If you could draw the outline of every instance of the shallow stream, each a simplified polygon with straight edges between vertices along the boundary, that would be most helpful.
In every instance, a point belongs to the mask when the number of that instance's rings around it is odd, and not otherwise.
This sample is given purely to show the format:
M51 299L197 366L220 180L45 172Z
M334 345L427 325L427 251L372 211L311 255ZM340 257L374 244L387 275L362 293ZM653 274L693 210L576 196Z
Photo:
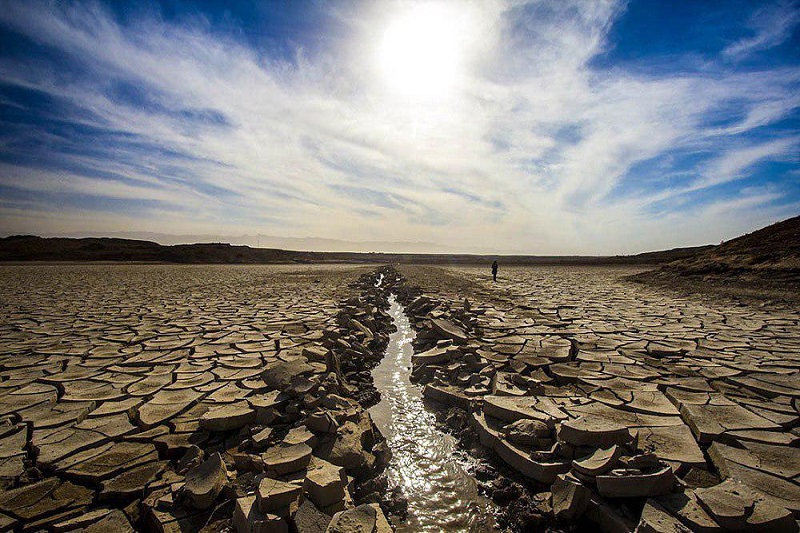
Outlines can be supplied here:
M397 532L453 531L494 532L491 502L478 494L476 481L468 472L470 458L458 450L455 439L436 428L434 415L424 404L420 388L410 382L413 330L400 304L391 294L389 312L398 330L391 335L384 359L372 372L375 386L381 395L381 401L369 410L375 423L387 440L393 456L387 471L390 488L400 486L409 503L408 520L397 525Z

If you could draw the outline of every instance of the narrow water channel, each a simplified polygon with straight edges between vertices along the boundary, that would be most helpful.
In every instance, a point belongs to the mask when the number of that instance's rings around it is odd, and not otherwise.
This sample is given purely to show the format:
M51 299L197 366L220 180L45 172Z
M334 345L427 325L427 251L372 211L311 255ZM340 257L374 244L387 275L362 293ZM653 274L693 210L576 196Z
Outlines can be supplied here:
M387 439L393 456L387 471L390 487L400 486L409 503L408 521L397 525L397 532L456 531L487 532L495 531L490 501L478 494L476 481L468 472L469 458L457 450L455 438L436 429L434 415L425 407L420 388L410 382L413 331L400 303L391 295L389 312L398 330L391 335L385 357L372 372L375 386L381 395L381 401L369 410L376 425Z

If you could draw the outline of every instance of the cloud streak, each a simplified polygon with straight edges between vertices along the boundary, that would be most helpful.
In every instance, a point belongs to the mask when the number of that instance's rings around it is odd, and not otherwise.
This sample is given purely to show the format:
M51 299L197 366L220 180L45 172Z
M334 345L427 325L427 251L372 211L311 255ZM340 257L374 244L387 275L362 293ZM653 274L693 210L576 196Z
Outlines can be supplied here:
M774 5L768 5L757 10L749 19L748 25L755 35L751 37L742 39L726 47L722 52L723 56L732 59L741 59L753 54L779 45L786 41L800 21L800 11L798 7L798 2L780 2Z

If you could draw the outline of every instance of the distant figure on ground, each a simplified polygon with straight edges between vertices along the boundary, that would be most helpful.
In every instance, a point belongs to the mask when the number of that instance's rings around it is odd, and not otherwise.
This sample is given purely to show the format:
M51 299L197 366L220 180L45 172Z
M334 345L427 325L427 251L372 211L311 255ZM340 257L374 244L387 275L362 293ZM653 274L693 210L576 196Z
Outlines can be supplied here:
M497 277L498 265L497 261L495 260L492 265L492 269L493 281L495 282L497 281Z

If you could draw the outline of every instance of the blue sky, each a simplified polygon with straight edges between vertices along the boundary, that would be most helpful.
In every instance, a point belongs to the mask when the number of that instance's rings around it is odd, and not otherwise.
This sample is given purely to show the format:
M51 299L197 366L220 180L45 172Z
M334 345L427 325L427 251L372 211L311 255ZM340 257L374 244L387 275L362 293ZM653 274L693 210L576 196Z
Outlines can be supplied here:
M716 242L800 213L800 3L740 1L641 1L323 2L52 2L0 0L0 234L163 233L232 236L258 233L288 237L315 237L362 241L422 241L438 243L450 251L549 254L614 254Z

